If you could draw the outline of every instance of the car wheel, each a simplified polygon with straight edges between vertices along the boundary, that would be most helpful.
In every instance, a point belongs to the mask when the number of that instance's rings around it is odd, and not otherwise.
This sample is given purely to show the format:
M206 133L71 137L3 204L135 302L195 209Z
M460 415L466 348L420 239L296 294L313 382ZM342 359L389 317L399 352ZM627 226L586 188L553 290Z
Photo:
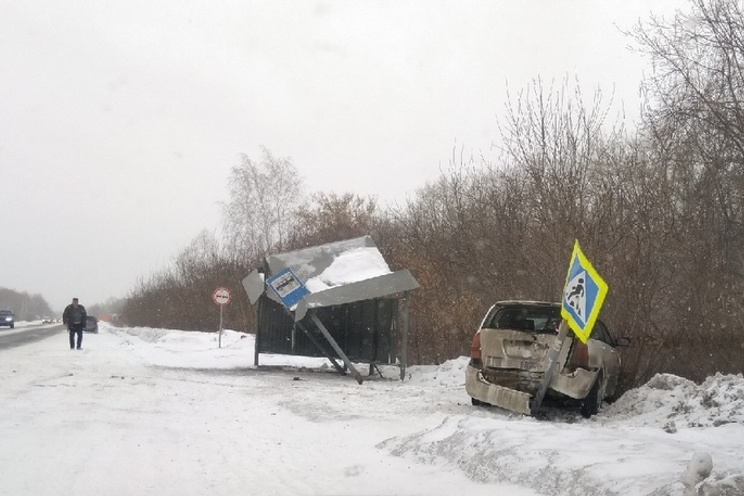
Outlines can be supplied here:
M603 397L603 376L601 370L596 379L595 382L587 396L584 399L581 404L580 410L581 414L584 418L589 418L593 415L597 414L601 406Z
M11 324L10 327L12 330L14 328L14 324Z

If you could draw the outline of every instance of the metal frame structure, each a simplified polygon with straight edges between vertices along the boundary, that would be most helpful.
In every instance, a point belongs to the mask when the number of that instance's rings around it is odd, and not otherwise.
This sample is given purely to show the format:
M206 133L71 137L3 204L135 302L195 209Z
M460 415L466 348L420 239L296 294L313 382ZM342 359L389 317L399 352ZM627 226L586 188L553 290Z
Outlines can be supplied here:
M372 250L382 259L371 237L366 236L267 257L263 266L251 272L242 282L251 302L257 310L256 341L254 363L259 367L259 356L261 352L309 356L326 356L339 373L346 374L349 370L361 385L364 379L353 363L370 363L370 373L377 364L395 364L399 366L401 380L405 377L408 330L408 313L410 292L420 286L408 270L390 271L370 277L334 285L315 292L305 289L304 284L319 276L338 258L350 251L360 249ZM292 282L294 286L302 286L302 297L283 300L276 291L267 290L267 283L281 273L288 273L297 280Z

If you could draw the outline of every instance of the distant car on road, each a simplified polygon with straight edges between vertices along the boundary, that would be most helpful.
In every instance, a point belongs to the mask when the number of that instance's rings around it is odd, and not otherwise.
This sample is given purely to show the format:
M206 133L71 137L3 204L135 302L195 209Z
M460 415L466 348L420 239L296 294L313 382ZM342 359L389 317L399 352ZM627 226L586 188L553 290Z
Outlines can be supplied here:
M84 332L94 333L98 333L98 321L96 317L92 316L87 316L86 321L86 326L85 324Z
M12 311L8 310L0 310L0 326L9 326L10 328L14 328L14 315Z

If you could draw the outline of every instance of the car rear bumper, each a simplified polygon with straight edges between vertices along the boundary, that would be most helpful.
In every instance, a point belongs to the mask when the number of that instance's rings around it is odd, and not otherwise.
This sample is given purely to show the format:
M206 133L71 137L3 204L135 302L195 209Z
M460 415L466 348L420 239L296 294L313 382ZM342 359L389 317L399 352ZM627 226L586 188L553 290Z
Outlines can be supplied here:
M489 382L483 376L480 370L472 365L468 365L466 371L466 391L473 398L486 403L522 413L530 414L530 400L532 396L528 393ZM554 375L548 388L553 392L575 399L582 399L586 397L591 389L596 379L598 372L579 368L570 373L564 372Z
M489 382L484 379L480 371L475 367L468 365L466 372L466 390L469 395L477 400L512 411L527 415L531 415L530 403L531 395L527 393L497 385Z

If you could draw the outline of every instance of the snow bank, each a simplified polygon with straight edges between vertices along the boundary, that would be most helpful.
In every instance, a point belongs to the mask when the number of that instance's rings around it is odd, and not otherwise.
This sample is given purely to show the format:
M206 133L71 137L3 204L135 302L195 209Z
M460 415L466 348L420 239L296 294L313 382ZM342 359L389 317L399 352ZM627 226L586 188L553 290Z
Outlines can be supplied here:
M673 432L682 427L714 427L731 423L744 424L744 379L741 374L735 375L724 375L719 373L706 379L702 384L698 385L692 381L669 374L658 374L641 387L628 391L612 405L606 405L602 412L602 417L618 420L633 418L635 424L662 428L669 432Z

